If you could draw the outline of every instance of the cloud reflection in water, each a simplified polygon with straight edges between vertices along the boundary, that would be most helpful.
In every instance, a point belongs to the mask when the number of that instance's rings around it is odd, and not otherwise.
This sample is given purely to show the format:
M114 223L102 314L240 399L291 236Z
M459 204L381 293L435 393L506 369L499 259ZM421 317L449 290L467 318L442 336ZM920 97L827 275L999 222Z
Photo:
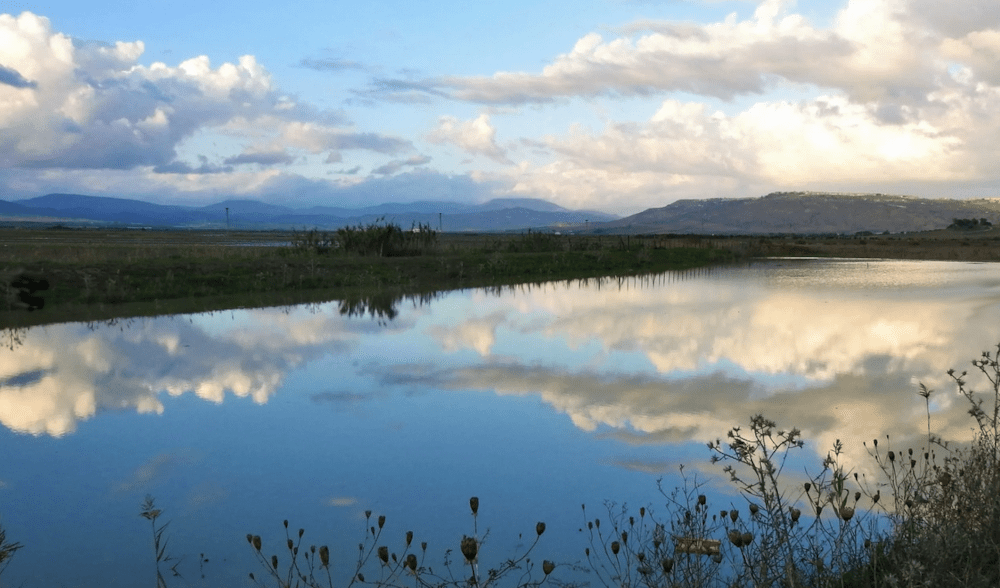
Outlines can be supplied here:
M0 422L14 431L59 436L73 431L77 423L105 410L162 411L161 392L178 395L190 392L217 404L229 393L263 403L277 393L286 377L327 354L352 354L364 341L381 349L378 356L356 357L357 373L389 385L448 390L490 390L502 395L536 395L582 430L638 444L712 440L759 411L788 426L798 426L821 453L837 438L845 440L850 458L863 458L862 442L888 432L901 439L920 437L922 405L914 393L917 380L940 391L934 397L934 428L948 438L968 438L968 422L944 372L964 364L1000 339L999 270L993 265L916 262L788 261L750 267L708 270L655 277L453 293L420 309L402 310L390 322L341 317L335 304L137 321L127 329L62 325L30 330L21 345L6 353L0 372ZM350 405L373 400L368 393L329 388L312 394L315 402Z

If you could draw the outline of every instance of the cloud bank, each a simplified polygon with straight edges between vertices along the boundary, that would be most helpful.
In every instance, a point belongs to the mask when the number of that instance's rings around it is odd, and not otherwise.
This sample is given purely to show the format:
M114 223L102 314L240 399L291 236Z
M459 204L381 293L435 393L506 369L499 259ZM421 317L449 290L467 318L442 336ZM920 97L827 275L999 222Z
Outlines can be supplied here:
M686 198L756 196L775 190L796 189L892 192L938 197L995 195L1000 186L996 137L1000 130L1000 18L991 0L971 0L946 7L930 0L841 0L824 23L810 21L812 1L761 0L751 13L694 21L642 18L582 34L561 53L536 56L544 65L536 71L500 70L460 76L446 71L422 75L405 64L374 64L350 55L298 57L292 68L319 77L368 79L334 97L340 108L317 108L314 97L282 89L259 58L248 54L220 65L199 54L172 64L143 61L143 40L85 41L55 30L48 19L28 12L0 17L0 184L27 197L48 189L119 195L141 192L159 200L187 201L231 194L274 200L287 197L275 190L287 184L310 185L310 203L350 204L375 195L377 183L390 178L403 190L377 199L416 200L405 180L441 176L477 187L461 199L514 195L547 198L561 205L628 213ZM353 122L356 115L369 118L368 129Z

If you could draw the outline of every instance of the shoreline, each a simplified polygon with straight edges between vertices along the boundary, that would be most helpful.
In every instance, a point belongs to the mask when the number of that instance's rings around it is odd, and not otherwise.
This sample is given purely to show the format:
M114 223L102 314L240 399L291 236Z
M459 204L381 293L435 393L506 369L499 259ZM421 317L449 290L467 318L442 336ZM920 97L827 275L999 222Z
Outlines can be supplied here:
M946 261L1000 261L1000 238L992 231L938 231L900 235L829 236L559 235L548 233L492 234L440 234L432 250L408 257L359 256L337 251L304 251L292 247L293 232L159 231L0 229L0 328L19 328L64 322L97 321L253 307L280 306L341 300L349 312L392 317L393 305L404 299L433 296L437 292L483 287L500 287L565 280L646 275L766 257L941 260ZM20 275L48 282L48 288L21 294L9 284ZM44 300L43 309L28 311L22 301L32 295Z

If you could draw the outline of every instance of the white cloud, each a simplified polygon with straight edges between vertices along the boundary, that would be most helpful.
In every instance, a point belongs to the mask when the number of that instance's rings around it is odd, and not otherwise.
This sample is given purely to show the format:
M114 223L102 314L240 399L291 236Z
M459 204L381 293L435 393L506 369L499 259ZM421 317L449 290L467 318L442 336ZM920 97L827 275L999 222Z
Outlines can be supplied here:
M1000 18L987 15L993 4L978 1L949 10L918 0L847 0L826 29L816 26L794 11L794 2L768 0L760 3L751 18L702 24L644 20L623 28L623 36L607 39L593 32L580 38L572 50L555 58L538 73L499 72L490 76L443 78L426 82L458 99L489 104L548 104L575 99L612 100L621 96L653 96L680 92L725 99L757 94L759 101L734 103L723 113L696 99L665 98L644 122L607 121L601 132L573 124L564 132L528 141L546 146L551 156L520 163L500 174L513 182L515 193L552 199L566 206L594 206L626 212L663 205L681 197L753 196L777 189L846 189L875 186L889 192L922 183L929 186L997 184L995 136L1000 129L1000 29ZM472 122L443 117L434 136L482 153L494 146L492 125L485 126L484 115ZM786 93L811 96L791 100L775 98Z
M391 154L412 148L408 141L375 133L360 133L336 127L342 119L338 113L317 111L282 94L269 73L252 55L244 55L235 62L214 66L206 56L193 57L173 66L160 62L144 65L138 63L145 49L142 41L107 43L75 40L52 29L48 19L26 12L17 17L0 14L0 148L0 166L9 168L126 170L149 167L166 172L194 167L177 160L179 144L201 131L228 132L244 143L243 154L231 156L233 164L254 162L264 165L286 165L296 158L287 148L313 153L359 149ZM221 167L203 166L202 172L228 172Z
M496 143L496 129L491 125L489 114L483 113L474 119L463 121L451 116L443 116L439 119L437 128L427 137L432 143L451 143L474 155L481 155L501 163L510 163L505 151Z
M540 73L500 72L489 77L445 78L437 81L440 87L450 88L456 98L483 103L545 103L561 97L614 95L648 95L671 91L680 91L726 98L748 93L761 93L770 87L776 76L799 82L812 82L820 63L834 61L851 53L850 43L835 32L816 29L798 15L786 14L785 3L768 0L760 5L751 19L739 23L731 18L723 22L702 26L664 22L645 22L641 26L654 30L636 38L621 37L607 41L598 33L591 33L579 39L571 51L559 56Z

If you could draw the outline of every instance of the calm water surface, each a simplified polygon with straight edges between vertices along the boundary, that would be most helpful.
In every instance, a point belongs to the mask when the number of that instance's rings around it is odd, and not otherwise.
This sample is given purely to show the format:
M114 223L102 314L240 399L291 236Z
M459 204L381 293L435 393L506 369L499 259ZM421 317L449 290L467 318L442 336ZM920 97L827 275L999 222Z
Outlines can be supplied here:
M242 586L249 572L261 573L244 538L248 532L263 535L266 552L283 554L283 518L306 530L305 543L329 544L343 579L364 536L364 510L387 515L388 544L400 548L407 529L429 544L429 560L438 560L472 530L467 498L480 496L480 527L492 530L482 558L496 563L512 555L540 520L549 526L536 557L575 562L583 553L581 504L599 516L604 500L662 506L656 479L669 488L678 483L678 465L724 497L727 487L704 446L757 412L805 433L804 465L813 469L838 437L859 472L868 467L862 442L888 433L900 446L927 433L923 401L914 392L919 381L934 389L932 425L947 438L968 439L970 422L945 371L960 368L1000 341L1000 265L937 262L778 260L753 265L632 279L447 293L427 303L401 302L393 319L342 315L338 303L120 321L113 324L64 324L5 333L0 358L0 521L11 539L25 544L2 577L5 586L155 586L150 523L137 515L144 496L152 494L169 522L170 552L181 559L170 586Z

